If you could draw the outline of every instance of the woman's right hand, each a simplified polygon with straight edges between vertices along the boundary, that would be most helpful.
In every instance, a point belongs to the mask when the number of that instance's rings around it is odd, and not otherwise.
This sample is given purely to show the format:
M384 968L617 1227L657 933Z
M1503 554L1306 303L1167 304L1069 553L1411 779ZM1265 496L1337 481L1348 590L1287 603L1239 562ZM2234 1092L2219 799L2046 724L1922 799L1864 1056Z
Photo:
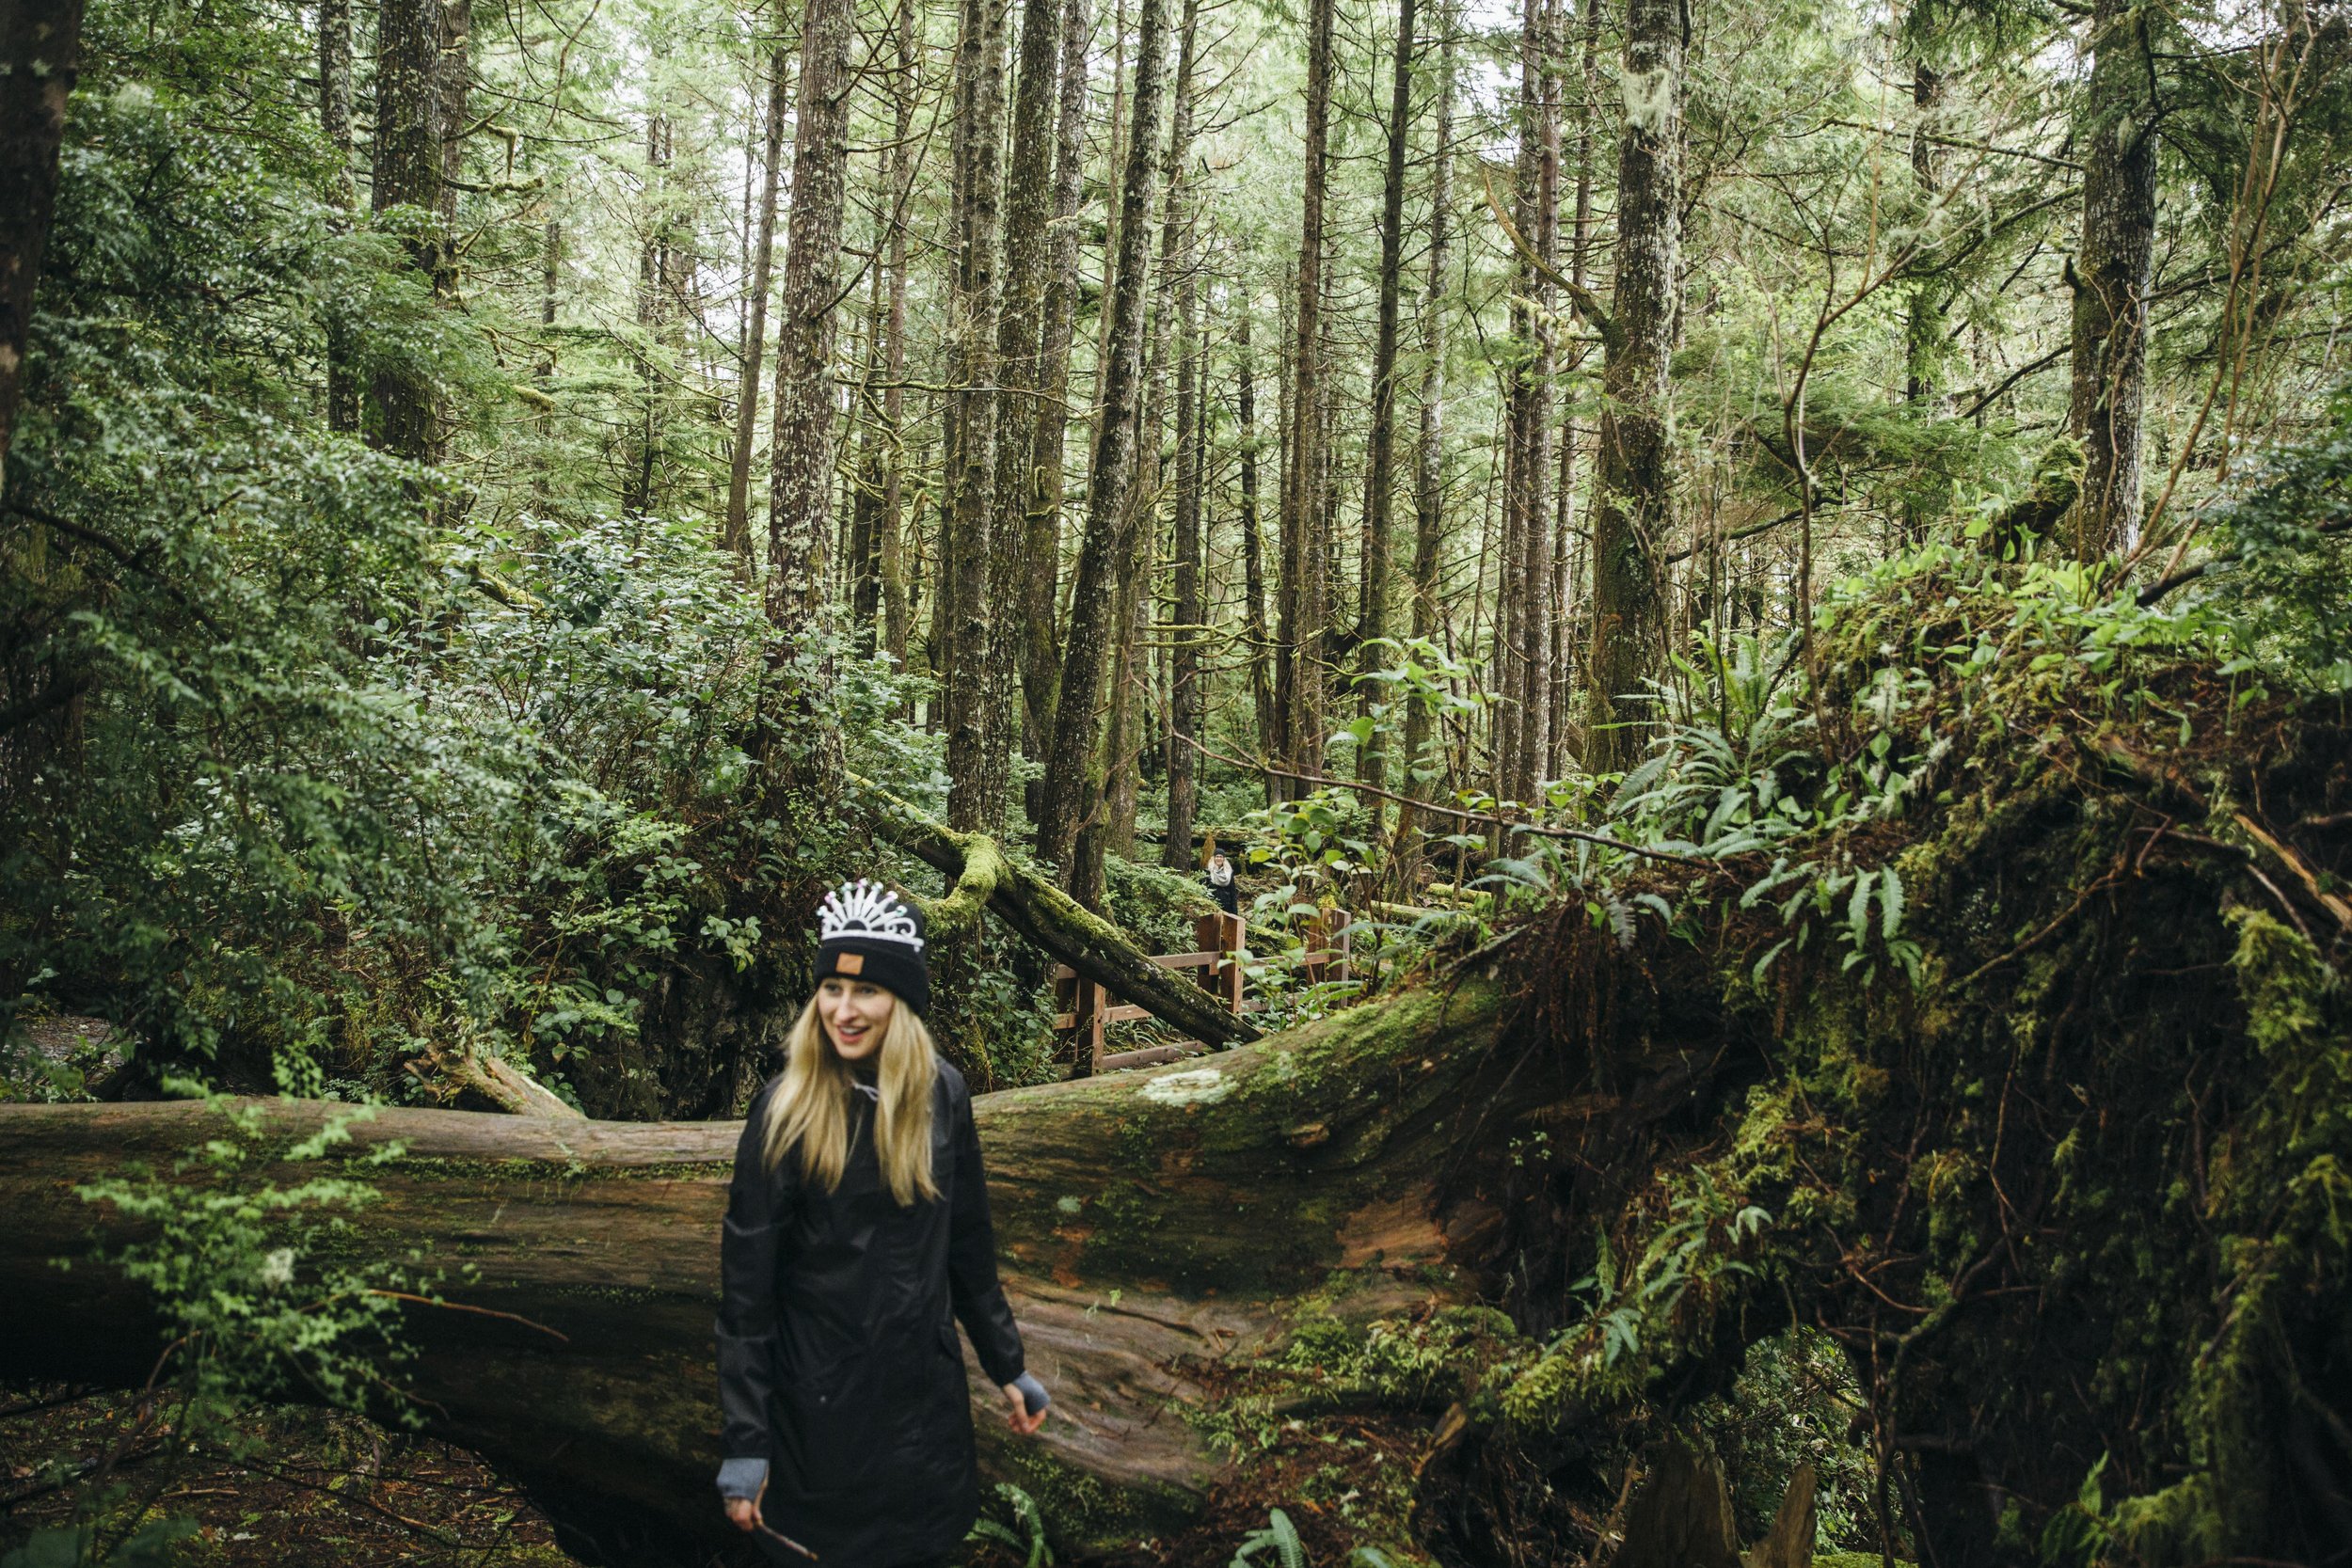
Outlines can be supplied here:
M731 1524L745 1533L754 1532L763 1522L759 1497L730 1497L723 1499L726 1516ZM764 1497L765 1483L762 1484L760 1497Z

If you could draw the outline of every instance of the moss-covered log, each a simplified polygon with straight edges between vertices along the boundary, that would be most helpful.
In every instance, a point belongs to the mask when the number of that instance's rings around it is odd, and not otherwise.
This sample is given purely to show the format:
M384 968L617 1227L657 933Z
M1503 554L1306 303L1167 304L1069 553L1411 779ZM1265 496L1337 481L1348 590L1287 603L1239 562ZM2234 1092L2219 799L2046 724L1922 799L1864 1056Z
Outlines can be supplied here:
M1225 1374L1283 1338L1298 1296L1345 1294L1360 1312L1417 1307L1478 1292L1497 1225L1492 1194L1450 1166L1473 1079L1492 1061L1499 990L1477 983L1455 991L1413 993L1202 1063L986 1096L977 1102L1009 1283L1037 1371L1057 1390L1056 1417L1035 1445L1015 1446L981 1399L987 1463L1043 1500L1057 1528L1102 1542L1160 1532L1197 1510L1225 1462L1192 1421ZM462 1310L414 1310L416 1393L434 1429L488 1455L534 1492L585 1555L615 1561L696 1560L727 1543L709 1484L717 1457L711 1345L718 1228L736 1124L622 1124L388 1108L354 1129L358 1150L397 1140L405 1156L368 1175L383 1196L360 1220L366 1244L390 1256L421 1246L452 1273L447 1299L543 1326ZM146 1376L159 1342L141 1305L102 1267L53 1267L122 1233L75 1196L75 1183L170 1157L216 1130L199 1104L0 1106L0 1373L133 1384ZM268 1107L270 1136L292 1142L345 1108L299 1101Z
M1122 1000L1150 1008L1155 1015L1214 1046L1256 1040L1260 1032L1244 1019L1224 1009L1212 993L1156 964L1116 926L1091 911L1049 880L1009 858L991 837L950 830L877 787L860 781L884 806L879 824L884 836L944 873L953 885L947 896L932 905L933 918L947 926L974 921L984 905L1018 934L1088 979L1102 984Z

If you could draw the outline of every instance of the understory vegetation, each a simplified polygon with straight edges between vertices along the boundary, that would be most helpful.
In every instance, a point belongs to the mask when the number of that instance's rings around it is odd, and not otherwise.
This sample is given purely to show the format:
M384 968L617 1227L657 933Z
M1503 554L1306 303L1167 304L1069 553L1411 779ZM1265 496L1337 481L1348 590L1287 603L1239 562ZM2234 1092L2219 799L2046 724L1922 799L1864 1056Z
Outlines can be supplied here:
M939 1045L1068 1186L1002 1228L1067 1350L1103 1312L1249 1349L1137 1353L1063 1404L1076 1435L994 1465L966 1568L1856 1568L2352 1567L2352 22L2332 3L1297 0L20 0L0 34L0 1115L118 1153L133 1110L193 1100L178 1156L27 1177L0 1129L0 1173L99 1240L66 1260L138 1307L135 1374L72 1365L68 1323L0 1329L0 1568L704 1561L731 1542L596 1534L558 1465L504 1475L417 1380L456 1318L551 1355L562 1331L469 1301L489 1221L381 1238L415 1159L371 1118L444 1109L653 1127L739 1117L804 1001L821 891L872 876L927 904ZM1148 1386L1168 1472L1126 1484L1081 1401ZM586 1191L596 1135L432 1168ZM1089 958L1196 1002L1088 1028ZM708 1177L692 1149L627 1166L638 1199ZM1217 1061L1347 1077L1234 1094ZM1202 1197L1194 1165L1244 1145L1265 1163ZM1254 1184L1302 1196L1296 1228L1243 1219ZM1417 1035L1459 996L1477 1003L1441 1064ZM323 1102L324 1132L278 1137L278 1099ZM1213 853L1232 859L1238 935L1219 924ZM1185 1273L1232 1257L1258 1295Z

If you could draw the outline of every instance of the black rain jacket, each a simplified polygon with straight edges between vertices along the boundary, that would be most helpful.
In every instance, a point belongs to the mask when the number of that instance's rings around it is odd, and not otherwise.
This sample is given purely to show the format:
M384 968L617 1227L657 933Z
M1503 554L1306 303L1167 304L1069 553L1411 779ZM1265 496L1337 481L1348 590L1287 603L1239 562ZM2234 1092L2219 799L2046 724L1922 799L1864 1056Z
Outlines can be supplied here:
M866 1094L851 1092L850 1150L839 1188L829 1194L804 1180L793 1151L772 1172L765 1168L760 1139L774 1079L753 1100L738 1151L722 1242L723 1301L717 1329L724 1457L770 1460L762 1513L770 1527L813 1550L828 1568L885 1568L954 1551L978 1514L978 1487L969 1392L954 1333L960 1320L991 1383L1009 1385L1025 1371L1023 1343L998 1280L983 1170L968 1089L958 1069L943 1060L932 1100L932 1169L941 1198L900 1208L882 1179L871 1134L874 1105ZM756 1535L778 1560L801 1560Z

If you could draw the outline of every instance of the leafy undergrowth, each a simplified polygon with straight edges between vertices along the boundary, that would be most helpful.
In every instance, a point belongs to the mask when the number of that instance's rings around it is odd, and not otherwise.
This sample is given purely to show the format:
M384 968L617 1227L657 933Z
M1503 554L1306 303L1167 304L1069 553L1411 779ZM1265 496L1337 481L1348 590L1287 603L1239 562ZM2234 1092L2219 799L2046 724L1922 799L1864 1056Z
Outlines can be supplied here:
M292 1568L296 1565L397 1562L437 1568L561 1568L573 1560L557 1549L548 1522L473 1455L438 1442L382 1428L348 1413L273 1406L250 1415L245 1430L266 1449L235 1455L201 1448L186 1457L133 1451L119 1467L134 1477L151 1461L175 1465L167 1482L156 1489L156 1508L187 1523L170 1561L191 1568ZM22 1535L67 1522L73 1492L53 1484L105 1453L130 1412L131 1397L47 1386L9 1389L0 1396L0 1456L9 1534ZM132 1522L116 1516L92 1522L109 1535Z

